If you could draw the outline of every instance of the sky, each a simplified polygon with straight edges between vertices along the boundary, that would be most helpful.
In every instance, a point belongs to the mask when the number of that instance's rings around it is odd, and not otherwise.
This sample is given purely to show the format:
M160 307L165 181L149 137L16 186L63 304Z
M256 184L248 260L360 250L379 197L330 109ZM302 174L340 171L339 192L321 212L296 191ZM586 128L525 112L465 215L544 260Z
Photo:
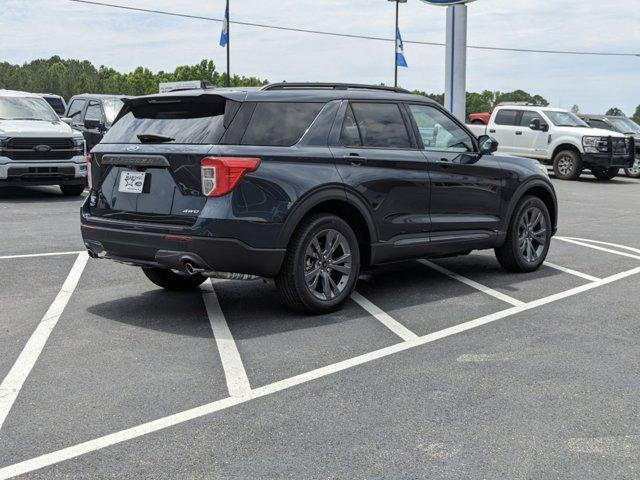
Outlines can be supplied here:
M123 71L130 71L140 65L156 70L172 71L178 65L192 64L211 58L222 72L225 68L225 50L218 45L221 25L213 22L126 11L59 0L0 0L0 60L18 64L55 55L65 58L85 59ZM474 45L542 49L556 49L635 53L640 55L640 0L477 0L469 5L468 44ZM601 113L615 105L631 116L640 102L640 57L596 57L468 50L467 91L520 89L543 95L552 105L567 108L578 105L582 113ZM393 84L394 43L359 39L339 38L232 25L232 73L277 81L325 81ZM384 0L231 0L231 15L233 20L392 38L394 31L394 3ZM399 83L406 88L438 93L444 92L444 47L406 44L405 53L410 68L401 69ZM400 26L404 40L445 42L445 8L427 5L419 0L408 0L400 9ZM104 0L111 3L219 18L223 16L225 0Z

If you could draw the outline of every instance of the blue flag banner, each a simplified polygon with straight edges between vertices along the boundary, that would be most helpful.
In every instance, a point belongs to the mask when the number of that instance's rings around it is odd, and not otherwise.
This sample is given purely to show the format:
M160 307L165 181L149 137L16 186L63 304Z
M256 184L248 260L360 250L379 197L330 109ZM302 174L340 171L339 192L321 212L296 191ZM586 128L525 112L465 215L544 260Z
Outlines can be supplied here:
M228 6L225 10L225 14L220 39L220 43L219 41L220 46L224 47L228 44L229 38L228 30L229 24L229 13Z
M396 51L397 65L400 67L408 67L406 59L404 55L404 48L402 38L398 27L396 35Z

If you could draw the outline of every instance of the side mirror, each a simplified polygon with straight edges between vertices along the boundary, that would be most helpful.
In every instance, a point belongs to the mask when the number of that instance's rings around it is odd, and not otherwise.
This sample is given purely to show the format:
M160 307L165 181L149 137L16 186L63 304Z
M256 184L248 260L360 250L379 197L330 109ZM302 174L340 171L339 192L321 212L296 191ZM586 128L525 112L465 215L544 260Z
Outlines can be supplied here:
M547 124L540 122L542 121L538 118L534 118L531 122L529 126L531 130L545 132L549 130L549 128Z
M499 144L495 139L487 135L483 135L478 138L480 149L480 153L488 155L492 154L498 150Z
M72 125L73 119L68 117L61 117L61 121L69 125Z
M90 129L95 129L104 130L104 125L105 124L98 120L91 120L85 119L84 124L85 128Z

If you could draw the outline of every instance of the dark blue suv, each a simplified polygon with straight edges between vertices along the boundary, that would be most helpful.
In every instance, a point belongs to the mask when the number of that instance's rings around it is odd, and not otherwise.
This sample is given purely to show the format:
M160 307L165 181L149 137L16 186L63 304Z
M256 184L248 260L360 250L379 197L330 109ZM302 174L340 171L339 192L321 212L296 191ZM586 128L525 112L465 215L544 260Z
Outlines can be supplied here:
M531 272L544 262L557 225L557 200L545 168L535 161L495 154L497 143L489 137L475 138L466 127L432 100L399 89L364 85L283 83L255 89L202 89L127 99L112 127L88 158L92 189L81 210L82 236L92 258L106 258L141 267L149 280L167 289L195 289L208 277L237 278L256 276L274 278L284 303L296 309L316 313L335 310L349 297L362 269L398 260L464 255L479 249L495 249L498 260L510 272Z

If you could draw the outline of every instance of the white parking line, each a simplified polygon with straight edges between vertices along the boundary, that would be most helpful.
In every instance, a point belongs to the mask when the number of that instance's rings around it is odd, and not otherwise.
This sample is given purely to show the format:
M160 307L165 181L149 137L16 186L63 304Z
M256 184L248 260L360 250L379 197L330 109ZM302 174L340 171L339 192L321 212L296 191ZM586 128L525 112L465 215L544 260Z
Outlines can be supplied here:
M78 256L61 289L36 329L30 337L15 363L0 386L0 430L24 383L42 351L52 331L56 325L78 283L89 257L86 252L82 252Z
M267 385L253 389L248 397L231 397L217 401L101 437L8 466L0 469L0 480L5 480L120 443L130 440L198 418L262 397L376 360L381 358L485 325L510 316L583 293L640 273L640 267L531 302L495 313L436 332L362 355Z
M601 280L600 278L581 272L561 266L547 261L545 261L544 265L553 269L578 277L591 281L596 281Z
M230 396L242 398L249 396L251 392L250 384L238 350L221 308L211 280L209 279L202 286L203 291L202 294L210 323L217 346L224 371L227 385Z
M635 259L640 261L640 256L627 253L595 245L578 240L566 237L553 237L558 240L582 246L593 249L626 257Z
M586 239L573 237L562 237L560 238L592 243L609 246L631 251L640 254L640 249L623 245L613 243L594 240L590 239Z
M67 252L54 252L50 253L30 254L24 254L14 255L0 256L0 260L5 259L31 258L38 257L56 256L73 255L77 255L85 252L81 251L71 251Z
M373 316L390 330L405 341L414 339L418 337L417 335L378 307L370 301L355 291L351 294L351 298L370 314Z
M463 276L449 270L428 260L420 259L422 260L417 260L428 267L452 278L471 287L484 293L514 306L520 306L525 305L525 303L482 284Z

